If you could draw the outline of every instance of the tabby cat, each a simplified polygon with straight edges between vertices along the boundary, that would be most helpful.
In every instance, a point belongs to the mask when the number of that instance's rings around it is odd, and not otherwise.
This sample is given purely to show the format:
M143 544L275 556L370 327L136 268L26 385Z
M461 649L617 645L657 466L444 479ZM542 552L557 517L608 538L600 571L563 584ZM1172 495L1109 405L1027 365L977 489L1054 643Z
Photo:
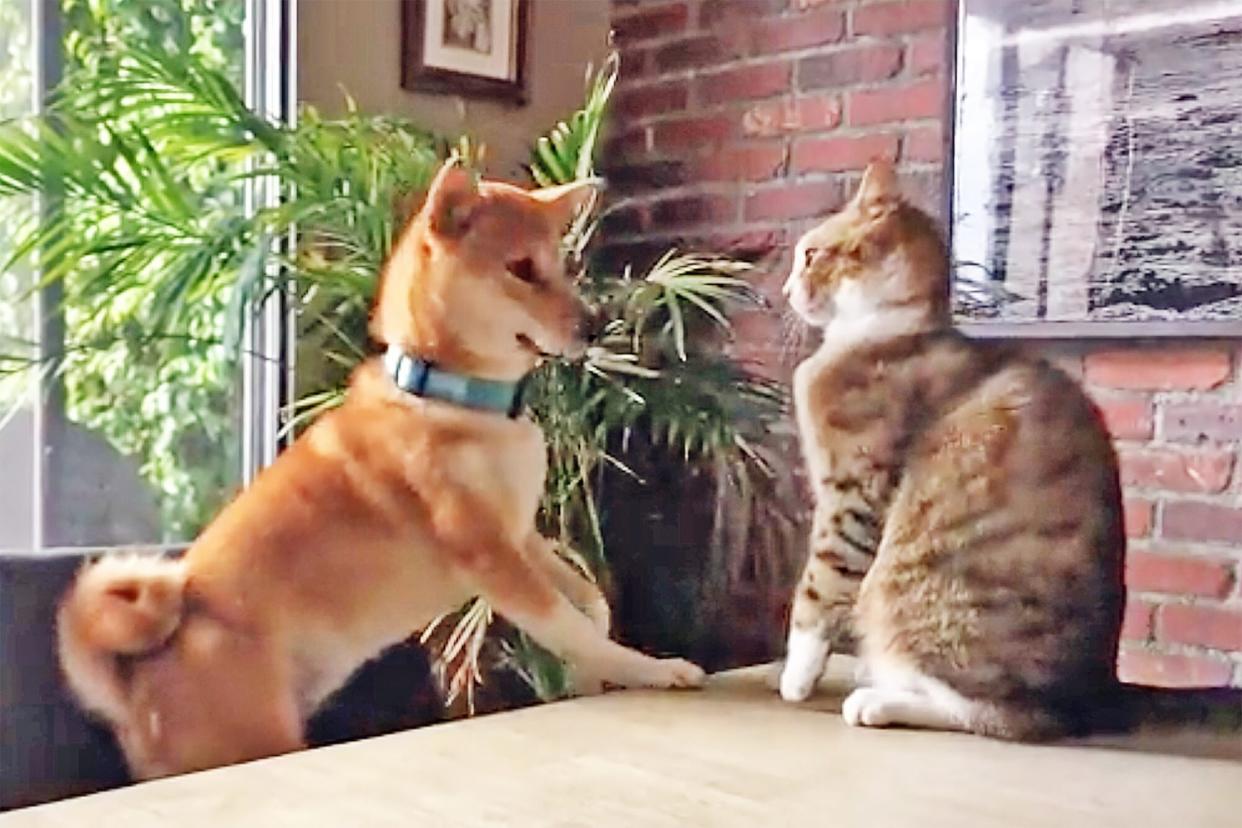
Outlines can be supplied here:
M949 324L947 251L930 217L901 199L892 167L877 162L868 169L854 199L800 239L785 293L796 313L823 332L823 344L795 372L794 393L803 450L816 503L808 559L793 599L786 663L779 679L784 699L800 702L814 690L832 646L854 639L870 684L853 691L842 712L848 724L962 730L1005 739L1041 740L1128 725L1134 695L1162 696L1164 691L1129 688L1116 679L1115 666L1125 598L1123 567L1125 541L1116 457L1100 415L1075 382L1048 364L963 338Z

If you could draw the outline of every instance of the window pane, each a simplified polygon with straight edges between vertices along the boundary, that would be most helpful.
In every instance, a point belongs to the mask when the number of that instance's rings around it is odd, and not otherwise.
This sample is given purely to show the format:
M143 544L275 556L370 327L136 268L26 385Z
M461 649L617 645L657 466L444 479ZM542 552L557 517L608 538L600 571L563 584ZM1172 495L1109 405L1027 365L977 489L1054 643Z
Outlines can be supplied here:
M35 480L34 420L29 409L18 407L29 397L31 371L13 372L14 362L6 360L0 367L0 409L11 413L0 424L0 461L6 473L0 476L0 547L28 547L34 540L33 484ZM0 121L30 114L33 108L33 57L31 0L0 0ZM30 353L28 345L33 336L33 306L19 299L30 287L30 273L20 268L0 269L0 352L19 358ZM29 199L14 197L0 200L0 261L7 261L12 253L19 222L31 212L32 206Z
M27 531L0 534L0 546L24 546L38 541L34 526L42 522L41 546L53 547L175 542L192 538L238 487L240 479L240 393L236 349L228 344L232 280L220 276L216 258L205 252L214 237L212 215L241 213L241 185L216 187L211 161L176 170L161 190L152 187L156 159L141 156L134 165L113 158L106 167L124 198L88 188L68 187L59 203L67 234L110 251L120 242L133 243L138 254L87 256L65 272L62 301L44 292L45 324L36 325L35 302L6 303L11 319L0 316L3 333L12 338L42 328L41 398L29 396L0 436L0 461L20 469L26 485L0 508L27 512ZM65 73L74 73L78 92L115 74L115 44L140 49L158 61L176 61L190 54L240 88L243 59L242 20L245 4L231 0L61 0ZM152 133L151 118L108 116L100 146L147 147L170 165L190 154L198 123ZM1 56L11 66L26 61L27 109L32 46L28 0L0 0L0 7L24 20L25 43ZM37 214L35 205L25 204L10 212L0 230L0 247ZM171 193L191 204L180 222L170 221L163 200ZM14 271L3 276L10 297L32 281ZM12 97L4 88L14 70L0 72L0 103ZM9 401L22 390L15 381L3 389ZM169 314L170 292L178 291L179 311ZM30 370L21 379L28 386L40 372ZM17 347L10 340L1 351L11 355Z

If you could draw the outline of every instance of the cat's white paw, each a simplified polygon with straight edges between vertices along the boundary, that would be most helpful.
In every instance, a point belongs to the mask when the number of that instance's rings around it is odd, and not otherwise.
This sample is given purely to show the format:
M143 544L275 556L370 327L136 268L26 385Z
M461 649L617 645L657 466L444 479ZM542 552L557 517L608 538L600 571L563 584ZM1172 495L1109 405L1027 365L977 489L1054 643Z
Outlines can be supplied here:
M882 727L891 723L890 706L890 697L883 691L868 687L855 689L845 700L842 709L842 717L848 725L858 727Z
M785 701L798 702L806 700L814 690L823 674L829 653L829 642L815 631L792 628L789 635L785 665L780 678L779 688L781 696Z

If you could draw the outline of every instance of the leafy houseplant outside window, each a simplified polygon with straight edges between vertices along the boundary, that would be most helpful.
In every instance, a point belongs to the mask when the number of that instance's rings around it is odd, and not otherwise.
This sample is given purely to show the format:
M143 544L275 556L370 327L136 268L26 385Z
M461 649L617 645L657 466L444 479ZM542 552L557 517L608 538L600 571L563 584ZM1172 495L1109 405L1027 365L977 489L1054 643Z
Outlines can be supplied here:
M36 254L44 280L59 280L74 336L63 353L34 357L9 348L6 364L60 371L78 396L78 409L122 449L140 456L144 475L163 492L166 525L191 536L218 507L228 488L221 476L199 476L184 463L186 443L207 456L222 447L220 400L229 396L247 312L266 291L284 290L296 307L300 398L285 423L291 430L338 402L349 370L369 352L364 325L377 274L401 225L450 147L407 120L358 113L329 121L307 107L294 127L264 121L246 108L228 72L201 50L172 50L134 37L101 44L66 76L48 116L0 125L0 197L29 195L54 185L65 195L58 209L25 230L12 261ZM549 478L540 517L544 529L562 540L565 554L598 577L606 577L608 552L599 505L607 474L629 474L624 457L631 442L657 447L665 464L701 468L713 477L720 515L782 514L764 495L776 470L767 458L771 426L785 415L782 389L751 374L723 354L730 310L756 302L745 280L748 265L715 256L667 254L644 274L602 271L587 264L596 219L582 214L566 239L567 253L580 270L583 293L610 319L602 339L581 363L549 362L533 378L532 409L550 439ZM567 691L558 663L509 630L488 638L489 609L476 603L430 630L442 649L451 696L471 692L482 671L501 663L513 666L544 699ZM534 144L530 173L537 184L554 184L594 175L594 158L618 67L612 59L590 79L585 106ZM719 572L730 572L747 550L750 532L736 526L703 538L703 553ZM240 208L242 186L255 175L273 176L286 196L278 206L246 216ZM159 396L175 386L200 416L189 421L167 415L187 402ZM478 150L465 139L451 149L473 164ZM268 278L270 257L280 257L280 279ZM298 242L286 248L272 243L293 233Z

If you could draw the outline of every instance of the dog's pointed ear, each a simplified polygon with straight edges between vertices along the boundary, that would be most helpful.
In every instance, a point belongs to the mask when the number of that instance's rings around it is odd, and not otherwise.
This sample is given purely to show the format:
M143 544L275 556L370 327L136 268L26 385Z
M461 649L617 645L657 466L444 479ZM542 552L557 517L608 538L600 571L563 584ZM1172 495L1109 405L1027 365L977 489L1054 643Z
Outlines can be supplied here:
M530 192L531 197L543 204L544 208L558 227L568 226L580 210L587 208L592 202L593 198L604 189L604 179L595 177L583 179L565 184L537 189Z
M875 160L869 164L864 173L855 198L858 205L865 210L876 215L889 211L901 201L901 195L894 168L890 162L883 160Z
M439 171L430 186L422 209L427 218L430 229L439 235L455 238L464 234L469 228L474 211L479 202L479 193L474 176L451 158Z

